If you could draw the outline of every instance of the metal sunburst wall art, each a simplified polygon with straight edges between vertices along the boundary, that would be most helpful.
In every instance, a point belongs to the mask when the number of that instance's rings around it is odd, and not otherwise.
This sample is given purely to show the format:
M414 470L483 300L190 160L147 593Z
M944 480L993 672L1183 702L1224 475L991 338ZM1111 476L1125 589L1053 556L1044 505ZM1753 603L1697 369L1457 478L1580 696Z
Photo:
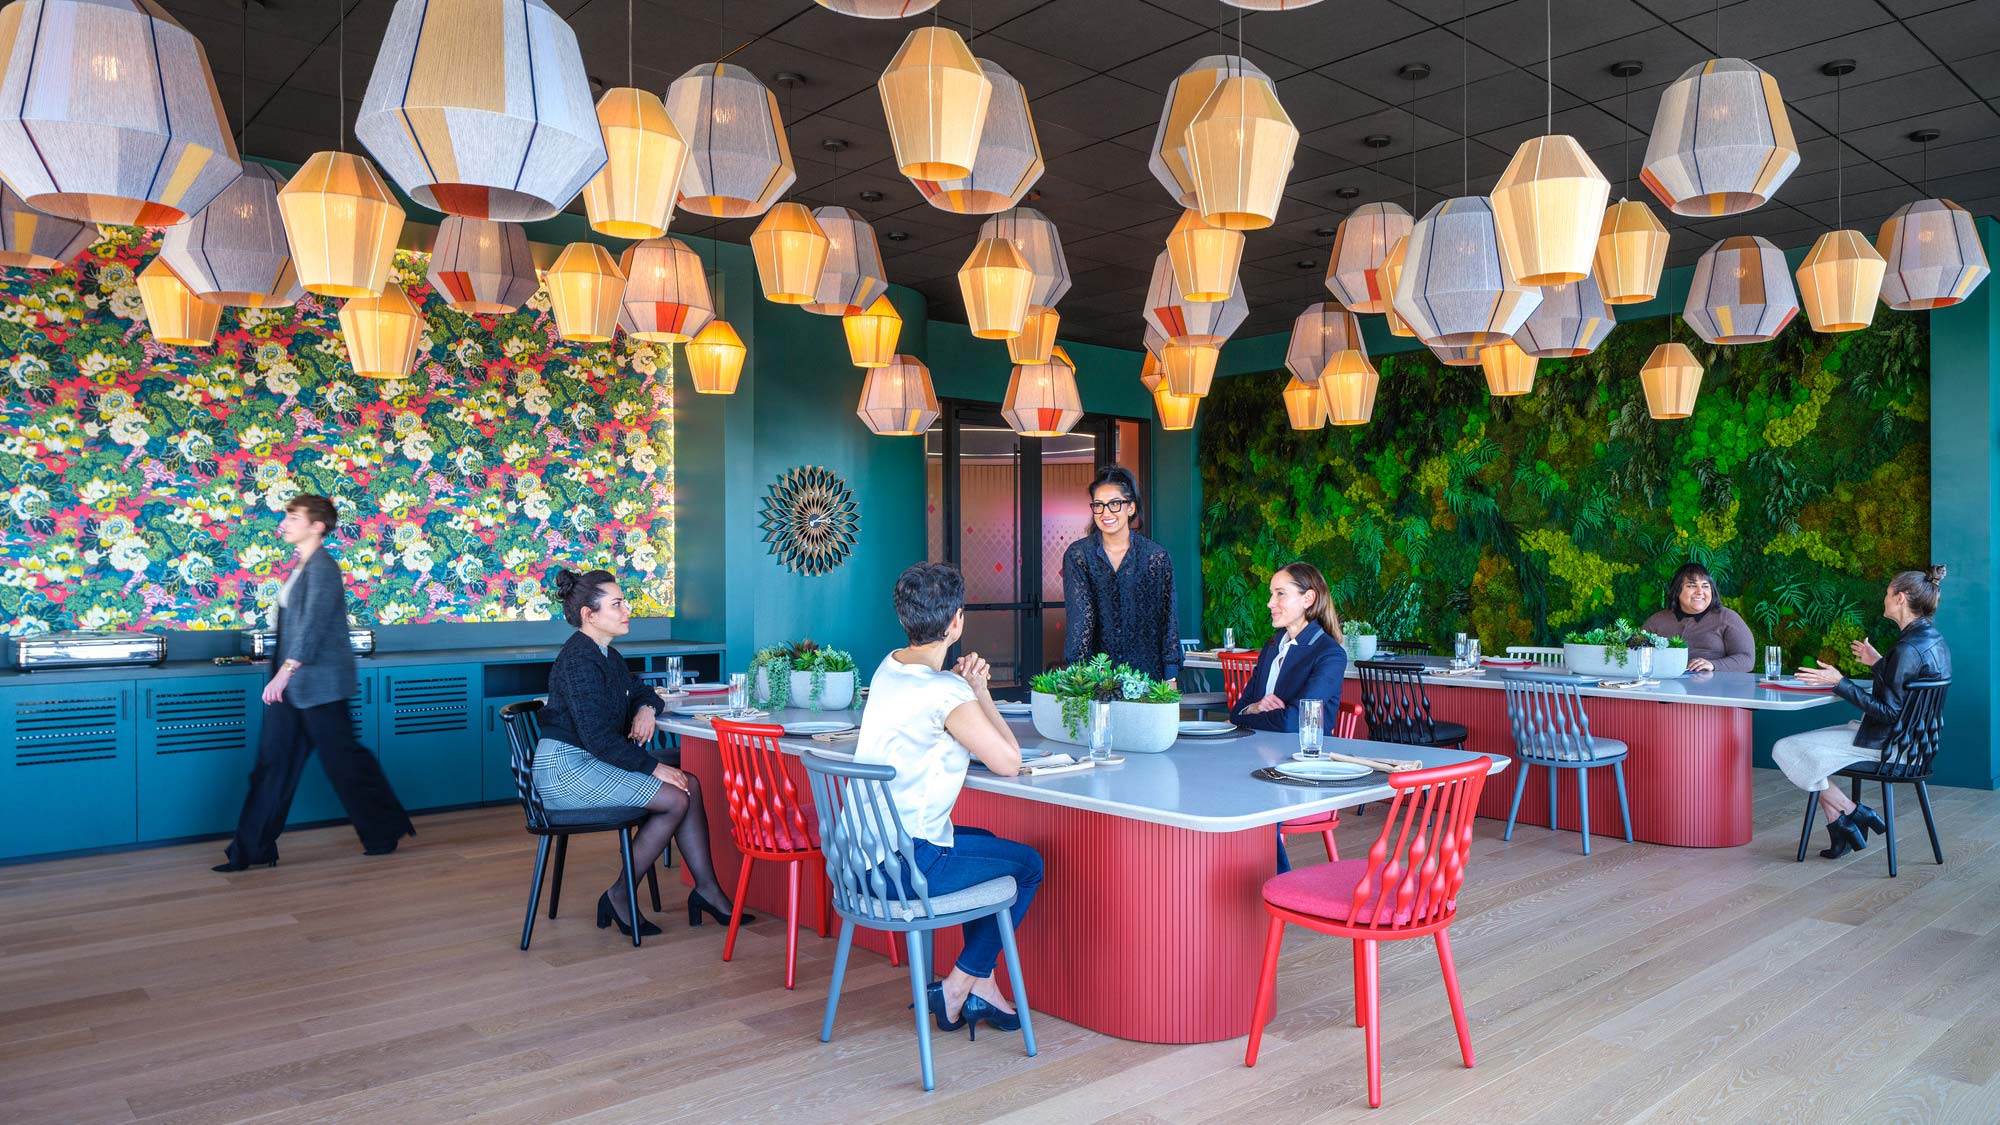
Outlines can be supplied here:
M825 467L807 466L789 470L771 485L763 504L763 537L773 555L790 570L810 576L825 575L842 564L853 549L859 523L858 507L845 481Z

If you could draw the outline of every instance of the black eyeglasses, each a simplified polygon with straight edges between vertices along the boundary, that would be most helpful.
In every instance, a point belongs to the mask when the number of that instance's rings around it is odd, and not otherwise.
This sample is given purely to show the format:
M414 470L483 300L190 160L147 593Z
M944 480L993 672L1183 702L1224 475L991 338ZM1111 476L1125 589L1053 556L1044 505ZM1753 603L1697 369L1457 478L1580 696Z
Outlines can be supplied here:
M1093 514L1109 511L1114 514L1120 513L1129 507L1134 507L1133 502L1123 499L1114 499L1109 501L1091 501L1089 507Z

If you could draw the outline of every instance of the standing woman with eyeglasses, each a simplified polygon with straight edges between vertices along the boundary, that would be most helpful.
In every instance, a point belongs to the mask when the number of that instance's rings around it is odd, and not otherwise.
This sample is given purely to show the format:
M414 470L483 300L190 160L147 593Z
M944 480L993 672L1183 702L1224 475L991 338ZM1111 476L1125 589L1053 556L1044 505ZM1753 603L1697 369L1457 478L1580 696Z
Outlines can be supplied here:
M1173 568L1170 556L1159 544L1133 530L1141 520L1139 488L1130 470L1115 465L1100 469L1089 486L1092 532L1069 545L1062 564L1066 617L1064 663L1074 664L1100 653L1155 678L1174 680L1181 665Z

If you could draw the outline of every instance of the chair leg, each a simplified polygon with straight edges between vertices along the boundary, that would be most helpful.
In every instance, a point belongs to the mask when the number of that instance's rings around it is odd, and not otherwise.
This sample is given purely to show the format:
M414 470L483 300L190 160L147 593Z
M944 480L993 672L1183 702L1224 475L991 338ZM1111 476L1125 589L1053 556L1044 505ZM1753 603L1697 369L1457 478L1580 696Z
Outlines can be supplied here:
M569 836L565 834L557 837L554 872L550 890L550 899L548 917L552 919L556 918L560 893L563 880Z
M1528 767L1522 759L1516 758L1514 764L1517 771L1513 796L1503 835L1503 841L1510 841L1514 829L1519 808L1526 784Z
M1339 858L1334 830L1330 827L1321 833L1327 856L1328 862L1336 862Z
M888 955L892 967L901 967L903 963L901 952L901 944L896 940L895 935L890 933L888 943ZM848 928L848 924L844 923L842 927L843 933Z
M1622 761L1614 761L1613 769L1624 832L1624 838L1627 843L1634 842L1634 838L1625 782L1622 770Z
M657 866L649 864L646 870L646 875L652 908L656 914L663 913L663 907L658 885Z
M754 863L752 858L745 856L742 860L737 883L729 927L721 960L727 962L731 960L736 939L741 923L741 918L751 870Z
M539 841L536 863L531 884L531 894L526 914L520 947L523 951L528 950L539 905L539 899L546 872L550 841L550 837L542 836Z
M852 945L855 928L851 922L844 922L841 928L820 1037L822 1042L831 1042L837 1008Z
M927 998L928 974L921 967L921 940L916 931L906 933L910 956L909 971L918 1040L923 1086L927 1092L935 1089L930 1022L931 1017Z
M1806 795L1807 799L1805 814L1797 856L1797 862L1804 862L1810 845L1811 835L1814 825L1814 814L1819 806L1817 794L1809 791Z
M1588 784L1589 767L1576 769L1580 816L1580 829L1582 841L1582 854L1589 856L1590 850L1589 790Z
M1025 1054L1029 1057L1037 1056L1038 1050L1032 1026L1031 1007L1018 955L1017 945L1009 908L997 912L998 926L1013 993L1012 998L1019 1018L1024 1039Z
M1285 841L1285 834L1281 825L1277 830L1276 861L1276 872L1282 874L1292 870Z
M1474 1067L1474 1055L1446 929L1440 929L1434 934L1445 986L1464 1065L1468 1068Z
M1366 1013L1365 1037L1368 1093L1370 1108L1379 1107L1381 1102L1379 992L1378 941L1362 941Z
M1264 958L1261 965L1245 1058L1245 1067L1252 1067L1256 1064L1265 1025L1270 1017L1274 1000L1275 974L1283 937L1284 920L1274 915L1269 920Z
M1897 874L1896 832L1893 793L1893 786L1885 780L1881 785L1884 805L1883 814L1887 830L1885 836L1889 877L1894 878Z
M1862 779L1857 776L1850 779L1850 798L1858 805L1862 794Z
M674 850L673 841L671 836L662 852L664 866L670 869L676 866L673 856Z
M1928 796L1926 782L1916 781L1914 787L1925 821L1935 860L1940 866L1943 862L1942 852Z
M1365 1008L1366 986L1361 943L1358 939L1351 943L1351 951L1353 983L1353 994L1355 1009L1355 1027L1365 1027L1367 1022Z
M640 919L637 886L629 837L619 832L624 882L632 924L632 938L635 948L640 946L642 925Z
M802 861L795 860L788 863L788 905L786 939L785 987L789 990L794 988L799 919L799 896Z
M1549 826L1552 832L1559 832L1559 823L1558 770L1553 766L1546 766L1548 794L1549 798Z
M823 939L830 936L833 926L831 901L832 897L832 889L823 854L815 857L813 862L818 881L819 897L819 908L817 920L817 932L819 937Z

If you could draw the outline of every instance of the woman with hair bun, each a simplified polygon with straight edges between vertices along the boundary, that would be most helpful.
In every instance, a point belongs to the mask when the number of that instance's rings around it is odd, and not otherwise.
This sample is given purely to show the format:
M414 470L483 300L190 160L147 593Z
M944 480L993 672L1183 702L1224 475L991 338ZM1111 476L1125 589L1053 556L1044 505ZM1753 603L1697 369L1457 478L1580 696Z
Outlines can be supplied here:
M1070 544L1061 562L1066 620L1064 663L1074 665L1099 653L1157 679L1177 679L1181 662L1172 558L1162 546L1133 529L1141 521L1139 488L1131 471L1113 464L1100 470L1088 488L1093 526L1089 534Z
M651 810L632 841L633 869L642 871L658 860L670 839L678 843L695 884L687 899L690 925L699 925L703 913L726 925L733 905L715 878L709 847L709 833L697 778L653 758L645 749L665 701L633 673L611 641L629 632L631 611L614 575L601 569L581 573L563 569L554 580L566 620L578 630L561 648L551 670L548 700L540 714L541 738L535 749L531 783L546 809ZM631 936L633 925L620 871L597 902L597 925ZM636 920L644 936L662 932L642 916Z
M1896 643L1885 656L1864 639L1851 642L1854 659L1873 669L1871 688L1866 692L1822 659L1816 668L1800 668L1798 678L1805 683L1832 688L1836 694L1862 711L1861 720L1781 738L1773 747L1774 761L1794 785L1818 794L1832 843L1819 854L1833 860L1866 846L1866 833L1886 834L1887 825L1873 809L1857 803L1827 780L1835 772L1854 763L1879 758L1901 715L1907 685L1918 680L1947 679L1953 674L1949 649L1932 620L1938 607L1945 566L1932 566L1926 570L1897 573L1885 590L1883 614L1901 629Z

